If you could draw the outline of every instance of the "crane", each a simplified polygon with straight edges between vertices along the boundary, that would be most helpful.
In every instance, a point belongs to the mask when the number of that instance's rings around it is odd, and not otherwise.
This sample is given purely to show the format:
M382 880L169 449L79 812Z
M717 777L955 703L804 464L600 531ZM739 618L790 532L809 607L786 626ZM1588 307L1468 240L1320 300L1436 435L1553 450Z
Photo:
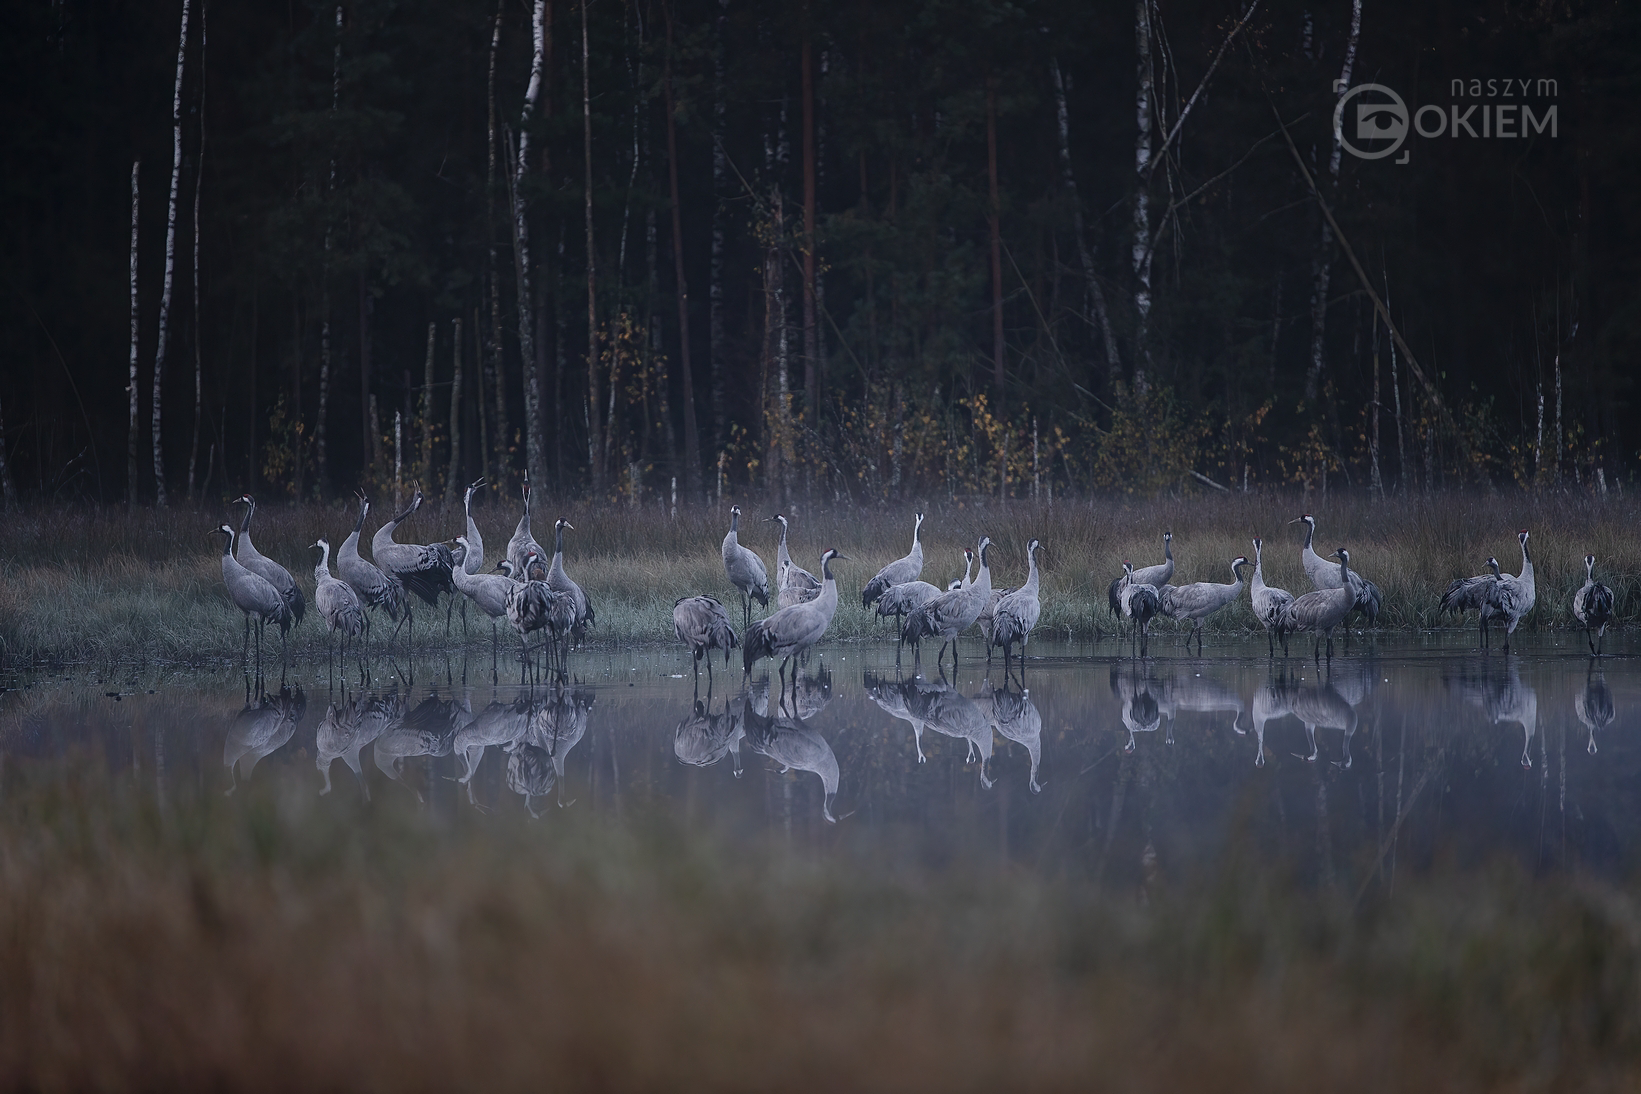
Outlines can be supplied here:
M1496 558L1490 556L1485 562L1488 572L1478 576L1456 579L1450 583L1438 606L1438 613L1452 612L1460 614L1470 610L1477 610L1479 615L1480 646L1485 649L1489 644L1489 620L1500 608L1499 565Z
M573 610L573 617L568 628L561 630L555 629L555 634L562 642L567 638L578 646L584 637L586 630L596 624L596 613L588 597L582 588L568 576L563 567L563 531L575 529L566 519L560 518L555 522L555 548L545 580L550 589L566 600ZM567 659L568 647L567 642L562 653Z
M830 547L821 557L823 584L819 595L814 599L782 608L769 616L750 625L745 632L743 658L745 674L749 675L754 664L762 658L783 657L779 672L784 697L786 684L785 671L792 657L810 649L823 637L837 609L836 582L830 568L833 561L848 559Z
M761 559L750 550L741 546L738 540L738 520L742 512L737 504L731 508L731 527L723 541L721 551L725 570L730 583L739 590L743 598L744 625L751 625L751 601L756 598L766 610L769 602L769 590L767 572Z
M509 541L505 558L511 561L515 571L523 572L525 568L525 560L529 551L533 550L543 557L547 557L544 549L535 541L531 528L531 489L527 472L521 490L523 505L523 512L514 532Z
M1161 563L1133 571L1132 580L1159 588L1170 580L1174 572L1175 565L1171 550L1172 531L1163 532L1165 560ZM1127 617L1122 607L1121 589L1130 578L1126 571L1128 563L1124 561L1125 572L1113 580L1108 587L1108 606L1112 614L1120 619Z
M1267 585L1262 574L1262 539L1256 536L1252 541L1255 548L1254 569L1250 585L1250 598L1254 614L1267 631L1269 654L1273 658L1278 616L1281 612L1294 598L1292 594L1283 589Z
M528 635L548 627L558 596L545 582L528 576L539 559L538 553L532 549L526 555L524 567L525 579L513 583L507 594L505 614L519 636L521 647L521 685L524 681L524 670L529 664Z
M1125 573L1118 595L1118 617L1131 620L1135 624L1134 639L1139 657L1148 656L1148 637L1149 623L1160 611L1160 598L1157 588L1150 583L1137 580L1140 571L1135 571L1130 562L1125 560L1123 564Z
M1585 556L1586 582L1575 592L1572 607L1575 618L1584 626L1592 654L1599 656L1604 642L1604 632L1614 615L1614 600L1611 588L1593 579L1593 570L1596 559L1592 553ZM1591 639L1590 634L1592 628L1596 633L1596 639Z
M398 579L405 590L419 597L430 606L436 606L440 593L453 593L451 572L454 564L452 552L443 544L400 544L392 538L397 527L419 509L425 499L418 483L407 509L380 527L373 537L372 546L373 559L377 567ZM406 616L413 642L414 617L411 602L407 596L405 600Z
M740 644L732 628L727 611L720 601L707 595L679 598L675 603L673 614L676 637L690 647L693 653L694 669L697 684L700 662L706 657L709 673L709 699L712 676L710 652L715 649L723 650L727 668L731 650Z
M363 632L365 619L363 608L355 592L347 583L332 576L328 566L330 545L323 537L310 546L322 550L321 558L313 571L316 584L314 602L327 626L327 636L342 633L342 654L346 651L348 640L357 637Z
M262 555L256 549L251 539L250 526L257 505L251 495L245 494L233 503L247 505L239 533L235 551L237 560L247 569L269 581L278 591L291 612L293 625L301 623L306 607L304 594L288 570L273 560Z
M464 620L465 618L465 601L470 600L492 621L493 663L497 642L495 621L506 615L509 594L517 584L511 577L492 573L469 573L464 560L464 564L453 569L452 578L456 589L464 595ZM482 558L482 547L475 549L465 536L458 536L456 541L465 548L468 558Z
M908 615L902 631L903 639L913 643L916 662L922 638L938 636L944 640L936 664L941 664L947 644L952 646L954 675L957 667L956 637L973 625L990 601L992 590L992 581L986 554L991 544L989 537L981 536L976 552L979 563L978 572L973 582L959 589L944 593L926 602Z
M1301 551L1302 564L1314 587L1319 590L1339 587L1339 569L1316 553L1313 546L1315 519L1308 513L1288 523L1305 523L1306 535ZM1370 625L1374 623L1382 605L1382 595L1378 586L1354 571L1350 572L1350 584L1355 596L1353 608L1362 612Z
M221 534L225 536L221 565L224 582L231 600L245 616L245 642L242 648L242 664L247 657L253 622L256 636L258 674L260 679L262 634L268 622L279 624L283 652L285 636L291 624L291 612L276 588L265 579L246 568L233 557L234 529L225 524L207 534Z
M793 563L787 546L788 518L780 513L765 520L780 522L781 534L777 552L776 586L778 606L785 607L812 599L819 594L821 583L813 574Z
M362 558L358 551L360 533L371 504L361 492L359 517L354 530L342 543L337 553L337 569L339 576L351 586L366 609L381 607L396 622L406 609L403 584L395 577L385 573L374 564ZM367 614L366 624L367 642L370 629L370 622Z
M1234 579L1232 583L1199 582L1180 586L1166 585L1159 591L1161 612L1175 619L1190 619L1193 627L1187 636L1186 646L1189 651L1191 637L1196 637L1199 657L1202 652L1202 621L1237 599L1245 586L1240 571L1248 562L1246 556L1238 556L1230 564Z
M1035 538L1028 543L1028 578L1020 588L1004 595L996 605L990 643L1004 648L1006 680L1012 648L1017 641L1021 648L1022 669L1021 674L1023 684L1024 651L1031 633L1040 617L1041 607L1039 595L1040 573L1036 555L1041 549L1041 543Z
M1356 605L1356 595L1352 590L1348 550L1341 546L1334 554L1339 558L1340 580L1336 587L1316 590L1301 595L1283 609L1279 618L1279 631L1286 655L1288 634L1300 631L1312 631L1318 635L1314 656L1320 663L1321 635L1325 634L1327 639L1327 656L1330 663L1332 654L1332 632Z
M914 519L914 532L912 545L908 554L886 565L867 583L862 592L862 608L869 608L893 587L918 580L924 564L924 553L919 537L920 528L925 518L924 512L916 512Z
M1508 653L1510 649L1510 638L1522 618L1531 611L1536 601L1536 584L1534 567L1528 549L1529 530L1523 530L1517 532L1522 554L1522 566L1519 576L1500 573L1498 578L1499 592L1499 614L1506 623L1504 652Z

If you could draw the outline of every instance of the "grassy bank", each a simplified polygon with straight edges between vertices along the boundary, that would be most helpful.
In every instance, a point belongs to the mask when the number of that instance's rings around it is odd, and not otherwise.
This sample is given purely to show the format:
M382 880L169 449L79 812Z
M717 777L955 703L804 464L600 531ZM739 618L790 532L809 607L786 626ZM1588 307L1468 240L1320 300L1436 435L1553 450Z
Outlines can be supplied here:
M213 788L156 805L145 780L113 777L82 757L6 766L0 806L0 1084L9 1089L395 1089L808 1090L1183 1089L1362 1090L1624 1089L1641 1079L1641 904L1633 887L1593 881L1544 886L1509 867L1399 885L1394 905L1352 909L1349 894L1297 886L1251 846L1227 861L1222 878L1197 887L1158 878L1145 892L1102 890L1087 881L948 865L927 876L752 833L726 843L632 807L624 821L569 809L540 824L509 814L415 810L407 795L370 805L265 778L226 800Z
M1601 576L1616 590L1621 619L1634 615L1641 592L1641 537L1632 500L1579 495L1453 494L1374 503L1358 498L1308 501L1296 494L1256 493L1153 500L1061 499L1052 506L984 501L930 503L924 533L927 578L941 584L961 571L960 548L987 533L997 544L992 557L997 584L1017 584L1024 576L1024 547L1032 536L1043 540L1043 630L1086 637L1096 624L1109 628L1104 589L1126 557L1140 565L1160 560L1160 532L1173 529L1178 582L1229 579L1229 559L1250 551L1253 534L1266 539L1266 581L1298 592L1307 587L1297 559L1300 536L1287 522L1309 508L1319 519L1319 552L1346 544L1360 570L1380 585L1386 598L1381 627L1407 629L1452 624L1435 616L1436 603L1450 578L1479 573L1490 553L1513 572L1520 564L1514 531L1530 527L1538 581L1538 607L1527 627L1569 626L1571 593L1583 582L1583 555L1596 553ZM25 510L8 513L0 530L0 650L11 664L42 660L207 660L238 655L243 623L222 589L218 556L207 531L238 511L222 508ZM677 597L704 591L735 602L717 552L728 521L717 509L682 510L675 520L658 510L541 502L537 529L543 539L560 513L576 525L566 538L566 567L596 601L599 642L671 642L670 608ZM909 547L912 504L892 509L799 508L793 515L793 555L812 569L828 545L851 557L837 566L843 602L830 634L843 640L883 636L880 622L859 607L858 589L883 565ZM255 532L259 550L285 564L311 592L312 542L321 535L338 545L352 527L351 505L263 505ZM513 500L487 497L478 517L491 560L499 556L518 518ZM460 512L427 507L402 529L406 541L448 540L464 530ZM759 551L773 573L775 526L757 520L773 508L747 501L741 541ZM1217 634L1250 630L1254 623L1245 599L1209 622ZM311 618L292 636L299 653L322 649L323 629ZM488 627L478 626L472 640L488 642Z

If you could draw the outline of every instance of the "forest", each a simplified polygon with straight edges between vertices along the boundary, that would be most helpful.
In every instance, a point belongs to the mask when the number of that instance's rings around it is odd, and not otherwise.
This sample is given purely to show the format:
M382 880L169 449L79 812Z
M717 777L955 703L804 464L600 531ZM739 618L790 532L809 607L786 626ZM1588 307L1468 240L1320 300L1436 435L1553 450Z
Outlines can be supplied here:
M447 503L475 478L596 502L687 504L746 490L793 504L1240 491L1278 484L1389 496L1460 485L1618 493L1633 480L1641 440L1628 414L1641 328L1635 93L1641 80L1641 9L1612 0L1515 0L1485 5L1377 0L1260 0L759 2L755 0L290 0L285 5L31 0L6 9L0 73L13 122L0 131L7 216L0 223L0 479L5 501L173 503L239 494L322 500L415 480Z

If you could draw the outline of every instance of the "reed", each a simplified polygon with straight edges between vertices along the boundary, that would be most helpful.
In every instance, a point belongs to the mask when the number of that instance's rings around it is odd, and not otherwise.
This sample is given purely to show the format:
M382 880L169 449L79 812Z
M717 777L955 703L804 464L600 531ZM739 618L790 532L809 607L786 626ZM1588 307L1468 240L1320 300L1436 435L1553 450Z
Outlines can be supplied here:
M924 507L925 577L940 584L961 573L961 547L991 535L994 585L1023 581L1025 545L1034 536L1044 543L1042 633L1081 638L1112 628L1104 591L1126 557L1140 565L1160 560L1162 530L1175 532L1176 582L1230 580L1229 562L1264 537L1266 581L1299 593L1307 588L1297 557L1300 534L1287 522L1307 509L1317 516L1319 554L1346 544L1358 569L1379 584L1386 598L1380 628L1414 631L1455 625L1435 612L1448 580L1481 572L1490 553L1513 572L1519 564L1515 530L1532 529L1539 605L1525 625L1530 629L1571 625L1570 597L1583 580L1582 557L1592 551L1625 619L1641 608L1641 540L1634 501L1577 494L1451 493L1376 501L1337 493L1326 501L1292 492L1264 491L1151 499L1058 497L1052 505L971 498L883 507L803 506L791 512L793 556L813 570L823 549L835 546L851 558L838 566L841 605L830 634L839 641L887 638L887 626L859 607L858 590L880 567L909 549L912 510ZM243 620L226 599L209 530L238 512L224 506L205 509L86 508L15 511L0 528L0 651L10 663L152 660L200 663L238 656ZM703 592L737 600L723 575L717 548L728 525L726 506L665 509L538 501L538 539L561 514L576 526L566 537L566 566L594 599L599 614L594 643L671 642L671 606L678 597ZM284 563L311 592L312 542L321 535L338 545L353 525L351 503L261 506L255 531L259 549ZM426 507L403 527L402 540L449 540L464 530L460 510ZM487 497L478 517L491 561L499 557L518 517L513 502ZM759 522L774 506L747 501L741 541L762 553L772 572L777 526ZM1207 621L1210 634L1249 634L1255 625L1245 599ZM324 648L323 627L312 617L291 635L295 653L312 657ZM417 615L422 640L446 643L442 614L424 610ZM469 640L489 642L481 620Z

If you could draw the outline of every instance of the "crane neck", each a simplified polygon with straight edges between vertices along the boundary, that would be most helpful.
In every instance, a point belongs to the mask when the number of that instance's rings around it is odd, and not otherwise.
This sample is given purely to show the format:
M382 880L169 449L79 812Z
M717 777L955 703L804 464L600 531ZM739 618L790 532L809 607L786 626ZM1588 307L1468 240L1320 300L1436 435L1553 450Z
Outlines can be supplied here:
M255 511L255 504L254 500L247 500L247 508L241 523L240 532L242 535L247 533L253 516Z

